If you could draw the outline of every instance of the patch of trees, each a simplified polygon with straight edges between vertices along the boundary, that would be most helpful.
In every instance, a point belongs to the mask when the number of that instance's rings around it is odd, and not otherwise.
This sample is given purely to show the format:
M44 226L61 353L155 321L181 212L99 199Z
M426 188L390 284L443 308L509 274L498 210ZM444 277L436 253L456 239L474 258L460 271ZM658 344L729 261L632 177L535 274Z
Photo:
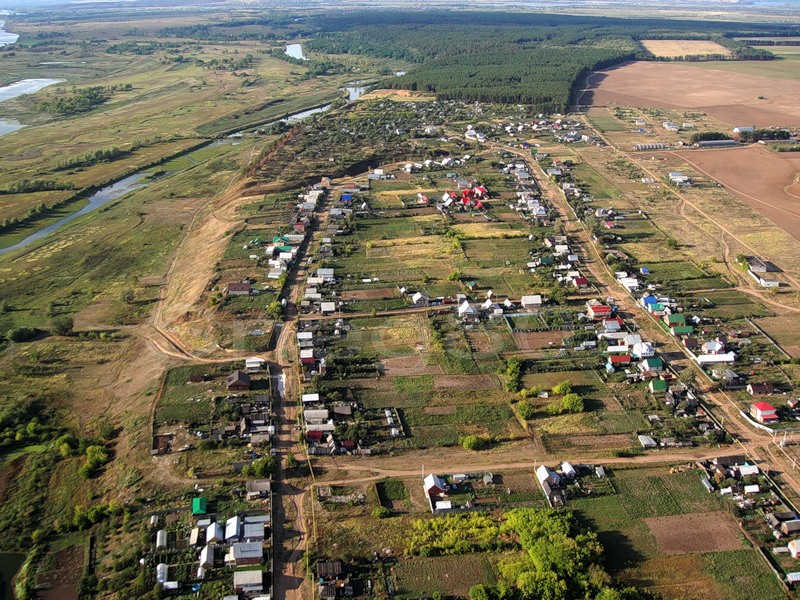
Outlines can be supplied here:
M702 141L708 141L727 140L732 139L727 135L720 132L699 132L691 135L690 139L690 143L693 144L698 143Z
M610 585L611 578L603 569L603 548L594 532L582 527L571 512L525 508L517 508L500 517L482 513L468 513L415 521L408 535L406 553L419 556L457 555L475 552L518 551L498 563L500 580L496 586L477 585L470 589L470 600L566 600L570 598L596 598L604 600L639 600L644 597L633 589L617 590Z
M34 105L34 111L61 116L76 114L86 111L105 102L111 97L111 93L118 88L112 88L100 86L93 86L91 87L74 89L72 93L66 96L59 96L51 100L37 101ZM126 84L131 88L130 84ZM125 89L124 85L121 89Z
M263 478L270 477L275 471L277 467L276 459L272 455L268 455L254 461L249 465L245 466L242 470L242 475L250 477L256 477Z
M63 170L86 167L114 161L128 156L140 148L140 145L136 144L127 149L122 149L118 147L104 148L95 150L79 155L70 157L58 163L56 170Z
M0 193L5 194L14 194L33 193L46 191L69 190L75 189L75 185L70 182L58 182L53 180L33 179L22 179L9 183L5 190L1 190Z
M180 46L178 43L145 42L128 41L111 45L106 49L106 53L120 55L151 55L159 50L167 48L176 48Z
M739 139L743 142L749 143L756 142L760 140L789 140L791 137L791 132L787 130L765 129L756 129L752 131L743 131L738 134Z
M498 373L504 376L506 381L506 389L511 392L519 392L522 386L522 377L524 365L523 361L516 357L510 357L505 361L505 365L499 369Z

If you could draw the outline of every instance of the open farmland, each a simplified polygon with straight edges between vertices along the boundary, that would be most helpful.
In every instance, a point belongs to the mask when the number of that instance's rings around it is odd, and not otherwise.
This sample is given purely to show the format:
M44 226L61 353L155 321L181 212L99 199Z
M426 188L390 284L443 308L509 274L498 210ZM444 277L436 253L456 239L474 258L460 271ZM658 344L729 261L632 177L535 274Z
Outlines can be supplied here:
M686 515L659 517L645 519L645 522L656 539L660 550L666 554L682 554L698 552L733 550L740 548L742 544L740 538L741 533L730 514L722 512L698 513Z
M682 64L651 62L632 62L593 74L589 79L590 88L578 101L586 105L616 105L648 108L683 109L690 108L704 111L710 116L732 127L743 123L760 127L800 125L800 82L743 73L731 73L723 70L701 69Z
M774 153L762 147L753 146L721 151L681 152L675 153L694 168L723 184L728 190L757 211L770 219L796 238L800 240L800 184L797 179L800 168L800 157L787 153Z
M656 57L663 57L672 58L688 56L692 55L696 56L705 55L719 55L728 56L731 54L730 50L714 42L706 40L641 40L641 44Z
M397 598L415 598L437 592L446 596L467 596L471 586L479 583L494 584L496 580L493 567L485 555L461 556L425 558L417 558L398 563L393 570L396 580Z

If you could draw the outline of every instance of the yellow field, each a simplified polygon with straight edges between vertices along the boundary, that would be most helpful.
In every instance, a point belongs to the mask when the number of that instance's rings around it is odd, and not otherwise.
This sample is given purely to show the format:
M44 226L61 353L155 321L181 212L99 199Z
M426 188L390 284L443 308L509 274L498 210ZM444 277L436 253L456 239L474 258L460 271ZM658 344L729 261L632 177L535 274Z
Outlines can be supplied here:
M713 54L730 55L730 50L714 42L703 40L641 40L641 44L649 51L657 57L671 58L692 55L706 55Z

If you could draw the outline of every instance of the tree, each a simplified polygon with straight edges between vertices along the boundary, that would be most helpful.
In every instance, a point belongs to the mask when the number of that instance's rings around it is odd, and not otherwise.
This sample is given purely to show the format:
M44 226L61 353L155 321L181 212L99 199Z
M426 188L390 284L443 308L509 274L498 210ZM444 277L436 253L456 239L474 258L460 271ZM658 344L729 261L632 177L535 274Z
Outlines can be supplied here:
M490 596L485 586L481 584L472 586L469 590L469 600L490 600Z
M678 376L678 380L683 384L691 387L695 385L697 380L697 374L695 370L691 367L687 367L680 372Z
M282 317L283 311L283 306L279 300L274 300L268 305L267 310L268 314L274 319L279 321Z
M563 396L561 403L561 407L564 412L573 413L581 413L584 409L584 402L577 393L570 393Z
M257 477L268 477L275 471L277 464L275 459L272 455L268 455L254 461L249 465L245 466L242 470L242 474L246 476Z
M517 411L520 417L525 420L529 420L534 418L536 412L534 407L528 402L520 402L517 406Z
M23 342L27 341L31 339L37 334L37 330L32 328L26 327L17 327L8 331L7 336L8 339L14 342Z
M293 469L298 468L299 464L295 456L292 452L287 453L285 465L286 469Z
M68 336L73 334L74 321L73 318L65 315L61 315L53 318L51 321L51 330L54 335L63 336Z
M569 394L572 390L572 386L571 381L565 380L555 385L552 389L553 394L560 395L564 395Z

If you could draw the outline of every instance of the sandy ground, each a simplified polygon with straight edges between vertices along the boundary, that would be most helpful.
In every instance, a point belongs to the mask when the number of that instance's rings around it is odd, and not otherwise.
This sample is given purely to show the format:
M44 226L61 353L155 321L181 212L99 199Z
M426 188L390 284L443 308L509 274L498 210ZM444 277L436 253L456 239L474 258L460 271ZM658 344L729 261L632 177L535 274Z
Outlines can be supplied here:
M655 537L661 552L668 554L683 554L701 552L711 552L740 549L742 545L739 537L740 531L730 514L721 512L710 512L708 513L696 513L643 519Z
M763 127L772 126L800 126L800 82L730 72L712 69L699 69L675 63L643 62L631 62L591 75L588 88L579 100L579 104L596 105L612 104L644 108L691 109L702 110L717 119L732 126L743 125Z
M755 145L750 147L721 150L684 151L675 153L696 169L723 184L727 190L735 195L757 211L771 220L797 239L800 239L800 186L797 181L800 170L800 157L792 153L777 153Z

